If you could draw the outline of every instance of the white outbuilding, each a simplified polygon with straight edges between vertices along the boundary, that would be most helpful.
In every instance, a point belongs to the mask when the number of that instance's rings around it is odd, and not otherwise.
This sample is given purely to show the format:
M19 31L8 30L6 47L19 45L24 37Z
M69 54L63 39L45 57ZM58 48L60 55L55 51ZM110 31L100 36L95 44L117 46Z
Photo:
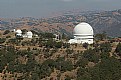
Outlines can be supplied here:
M27 34L27 38L32 38L33 34L31 31L28 31Z
M19 28L17 31L16 29L16 36L22 36L22 32Z
M93 28L87 23L83 22L75 26L73 33L74 32L73 36L74 34L74 39L70 39L69 42L71 44L77 43L80 44L86 43L91 44L93 44L93 40L94 36L93 38L94 33L93 32Z

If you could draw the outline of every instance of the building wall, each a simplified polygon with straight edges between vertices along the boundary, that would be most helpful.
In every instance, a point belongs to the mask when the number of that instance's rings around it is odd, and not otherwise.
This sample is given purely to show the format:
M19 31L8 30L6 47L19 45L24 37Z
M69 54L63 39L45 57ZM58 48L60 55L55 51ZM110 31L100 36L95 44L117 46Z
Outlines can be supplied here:
M71 44L77 43L80 44L86 43L91 44L93 44L93 37L92 39L84 38L73 38L75 39L70 39L69 42Z

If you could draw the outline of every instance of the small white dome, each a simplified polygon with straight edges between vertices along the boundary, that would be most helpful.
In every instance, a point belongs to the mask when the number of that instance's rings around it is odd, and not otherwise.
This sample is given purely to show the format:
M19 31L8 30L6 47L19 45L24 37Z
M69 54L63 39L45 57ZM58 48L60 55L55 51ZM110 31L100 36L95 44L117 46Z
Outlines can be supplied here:
M33 34L30 30L29 32L28 30L27 35L33 35Z
M33 34L31 31L28 31L27 33L27 37L30 38L32 38Z
M21 34L22 32L19 28L16 32L17 34Z
M74 31L74 35L93 35L93 28L87 23L83 22L75 26Z

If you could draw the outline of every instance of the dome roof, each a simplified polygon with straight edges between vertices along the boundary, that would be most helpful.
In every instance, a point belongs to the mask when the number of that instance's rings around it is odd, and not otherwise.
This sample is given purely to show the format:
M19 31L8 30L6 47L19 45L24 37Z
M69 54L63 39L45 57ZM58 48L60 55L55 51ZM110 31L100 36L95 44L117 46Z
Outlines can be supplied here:
M28 30L27 35L33 35L33 34L30 30L29 32Z
M93 28L87 23L83 22L75 26L74 31L74 35L93 35Z
M16 32L16 33L21 34L22 32L19 28Z

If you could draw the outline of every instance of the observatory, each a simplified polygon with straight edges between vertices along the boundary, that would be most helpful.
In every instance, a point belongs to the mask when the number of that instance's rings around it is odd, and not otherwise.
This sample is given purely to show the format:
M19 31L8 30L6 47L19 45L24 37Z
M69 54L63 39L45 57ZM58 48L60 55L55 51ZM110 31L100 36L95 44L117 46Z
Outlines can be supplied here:
M73 36L74 34L74 39L70 39L69 42L71 44L77 43L80 44L86 43L91 44L93 44L93 37L94 33L93 32L93 28L87 23L83 22L75 26L73 33L74 32Z
M27 33L27 37L30 38L32 38L33 34L31 31L28 31Z
M17 31L16 29L16 36L22 36L22 32L19 28Z
M33 37L33 33L30 31L29 31L24 34L22 34L22 30L18 29L16 30L14 29L15 34L16 32L16 37L20 37L27 38L32 38Z

